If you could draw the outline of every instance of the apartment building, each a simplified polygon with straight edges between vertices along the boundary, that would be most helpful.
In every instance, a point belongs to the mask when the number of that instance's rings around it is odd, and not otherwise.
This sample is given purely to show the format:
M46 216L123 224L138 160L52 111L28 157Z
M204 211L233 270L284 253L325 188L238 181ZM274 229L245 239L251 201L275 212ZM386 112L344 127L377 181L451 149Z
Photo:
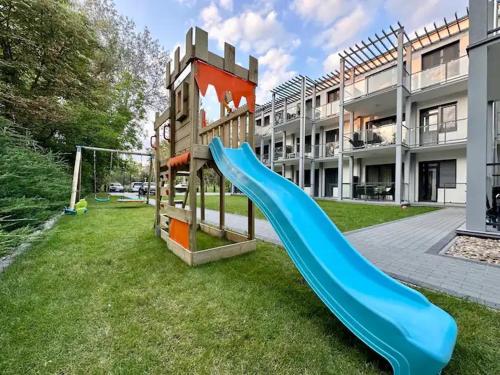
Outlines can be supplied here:
M314 197L400 203L451 204L462 205L466 203L468 189L467 168L469 62L467 51L469 44L469 14L462 16L457 15L422 31L410 33L399 23L352 46L340 53L340 69L317 79L300 75L272 89L272 100L258 107L256 114L256 152L263 162L275 171L294 182Z

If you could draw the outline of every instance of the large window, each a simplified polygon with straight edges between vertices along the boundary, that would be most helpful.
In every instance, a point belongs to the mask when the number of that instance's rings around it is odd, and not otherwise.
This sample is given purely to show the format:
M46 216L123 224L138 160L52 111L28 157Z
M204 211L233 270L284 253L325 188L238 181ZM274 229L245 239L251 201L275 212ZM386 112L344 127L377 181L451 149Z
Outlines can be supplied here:
M439 131L441 133L455 131L457 130L457 102L443 105L425 109L420 111L420 125L422 129L425 133L435 132Z
M426 70L449 62L455 60L459 58L459 43L458 41L441 48L427 53L422 55L422 70Z
M321 97L322 96L318 95L316 97L315 103L315 107L320 107L321 105Z
M394 183L395 179L395 164L385 164L383 165L372 165L366 166L366 184L390 184Z
M443 161L439 161L439 171L438 188L456 188L456 160L445 160Z
M266 126L270 125L270 116L265 116L264 119L264 126Z
M330 103L340 100L340 93L338 88L327 93L327 102Z

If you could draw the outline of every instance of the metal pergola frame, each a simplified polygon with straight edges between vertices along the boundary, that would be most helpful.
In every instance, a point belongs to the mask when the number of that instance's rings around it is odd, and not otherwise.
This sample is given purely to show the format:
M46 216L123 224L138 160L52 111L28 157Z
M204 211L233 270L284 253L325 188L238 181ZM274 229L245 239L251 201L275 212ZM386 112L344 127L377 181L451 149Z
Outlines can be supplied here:
M434 21L432 28L424 27L422 32L415 31L413 39L407 34L403 25L399 21L395 26L391 26L387 29L375 34L363 41L357 43L338 54L344 61L346 69L345 75L350 71L356 76L367 73L371 70L393 62L397 60L398 34L402 31L404 47L410 48L413 51L417 51L430 45L437 42L431 38L437 36L438 42L464 31L461 25L469 16L469 9L466 7L466 14L459 17L457 13L454 14L454 20L448 21L445 16L442 23L438 25ZM337 71L325 77L338 84L340 83L340 72ZM324 76L316 81L322 82ZM456 30L451 29L456 25ZM324 85L317 87L324 88Z

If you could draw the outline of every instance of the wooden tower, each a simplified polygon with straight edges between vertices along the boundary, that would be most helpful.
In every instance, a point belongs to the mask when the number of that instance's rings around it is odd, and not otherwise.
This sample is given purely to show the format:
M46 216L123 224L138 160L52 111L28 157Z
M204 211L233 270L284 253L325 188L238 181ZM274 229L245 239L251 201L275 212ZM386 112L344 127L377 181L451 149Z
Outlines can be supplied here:
M156 185L156 216L155 225L157 235L166 241L168 248L188 264L195 265L233 256L254 250L256 246L254 224L254 207L252 202L248 199L248 233L237 233L225 227L224 178L213 162L208 146L213 137L219 136L226 147L236 148L247 141L253 149L254 137L255 90L258 80L258 60L250 55L247 69L235 63L235 47L225 42L224 49L224 58L208 50L208 33L200 28L190 29L186 33L185 54L181 59L179 46L175 51L173 65L169 62L167 66L166 85L169 93L170 105L162 114L157 113L154 124L155 134L151 142L155 150ZM219 226L213 226L205 222L205 206L204 171L210 167L218 174L219 194ZM200 96L206 93L208 85L214 86L220 103L220 119L207 125L204 114L200 111ZM198 229L211 235L228 239L232 244L206 250L198 251L196 237ZM183 201L175 201L175 181L177 175L188 175L188 188ZM163 155L160 147L160 135L170 143L169 155ZM197 216L197 191L200 191L200 222ZM246 97L247 104L239 108L240 98ZM237 109L231 110L226 101L232 101Z

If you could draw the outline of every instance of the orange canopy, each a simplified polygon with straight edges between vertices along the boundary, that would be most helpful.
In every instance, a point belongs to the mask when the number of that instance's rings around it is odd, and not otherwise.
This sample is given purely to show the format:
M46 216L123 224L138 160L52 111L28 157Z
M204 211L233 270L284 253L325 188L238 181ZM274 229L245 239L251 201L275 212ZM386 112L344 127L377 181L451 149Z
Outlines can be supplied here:
M184 153L174 157L170 158L167 163L168 166L173 168L176 167L186 165L189 163L190 159L190 152L186 152Z
M249 111L253 113L255 110L255 84L251 82L224 71L197 59L194 64L195 70L195 78L202 95L205 96L209 84L213 85L216 91L219 102L222 103L226 92L231 92L233 101L235 106L238 107L242 96L246 98Z

